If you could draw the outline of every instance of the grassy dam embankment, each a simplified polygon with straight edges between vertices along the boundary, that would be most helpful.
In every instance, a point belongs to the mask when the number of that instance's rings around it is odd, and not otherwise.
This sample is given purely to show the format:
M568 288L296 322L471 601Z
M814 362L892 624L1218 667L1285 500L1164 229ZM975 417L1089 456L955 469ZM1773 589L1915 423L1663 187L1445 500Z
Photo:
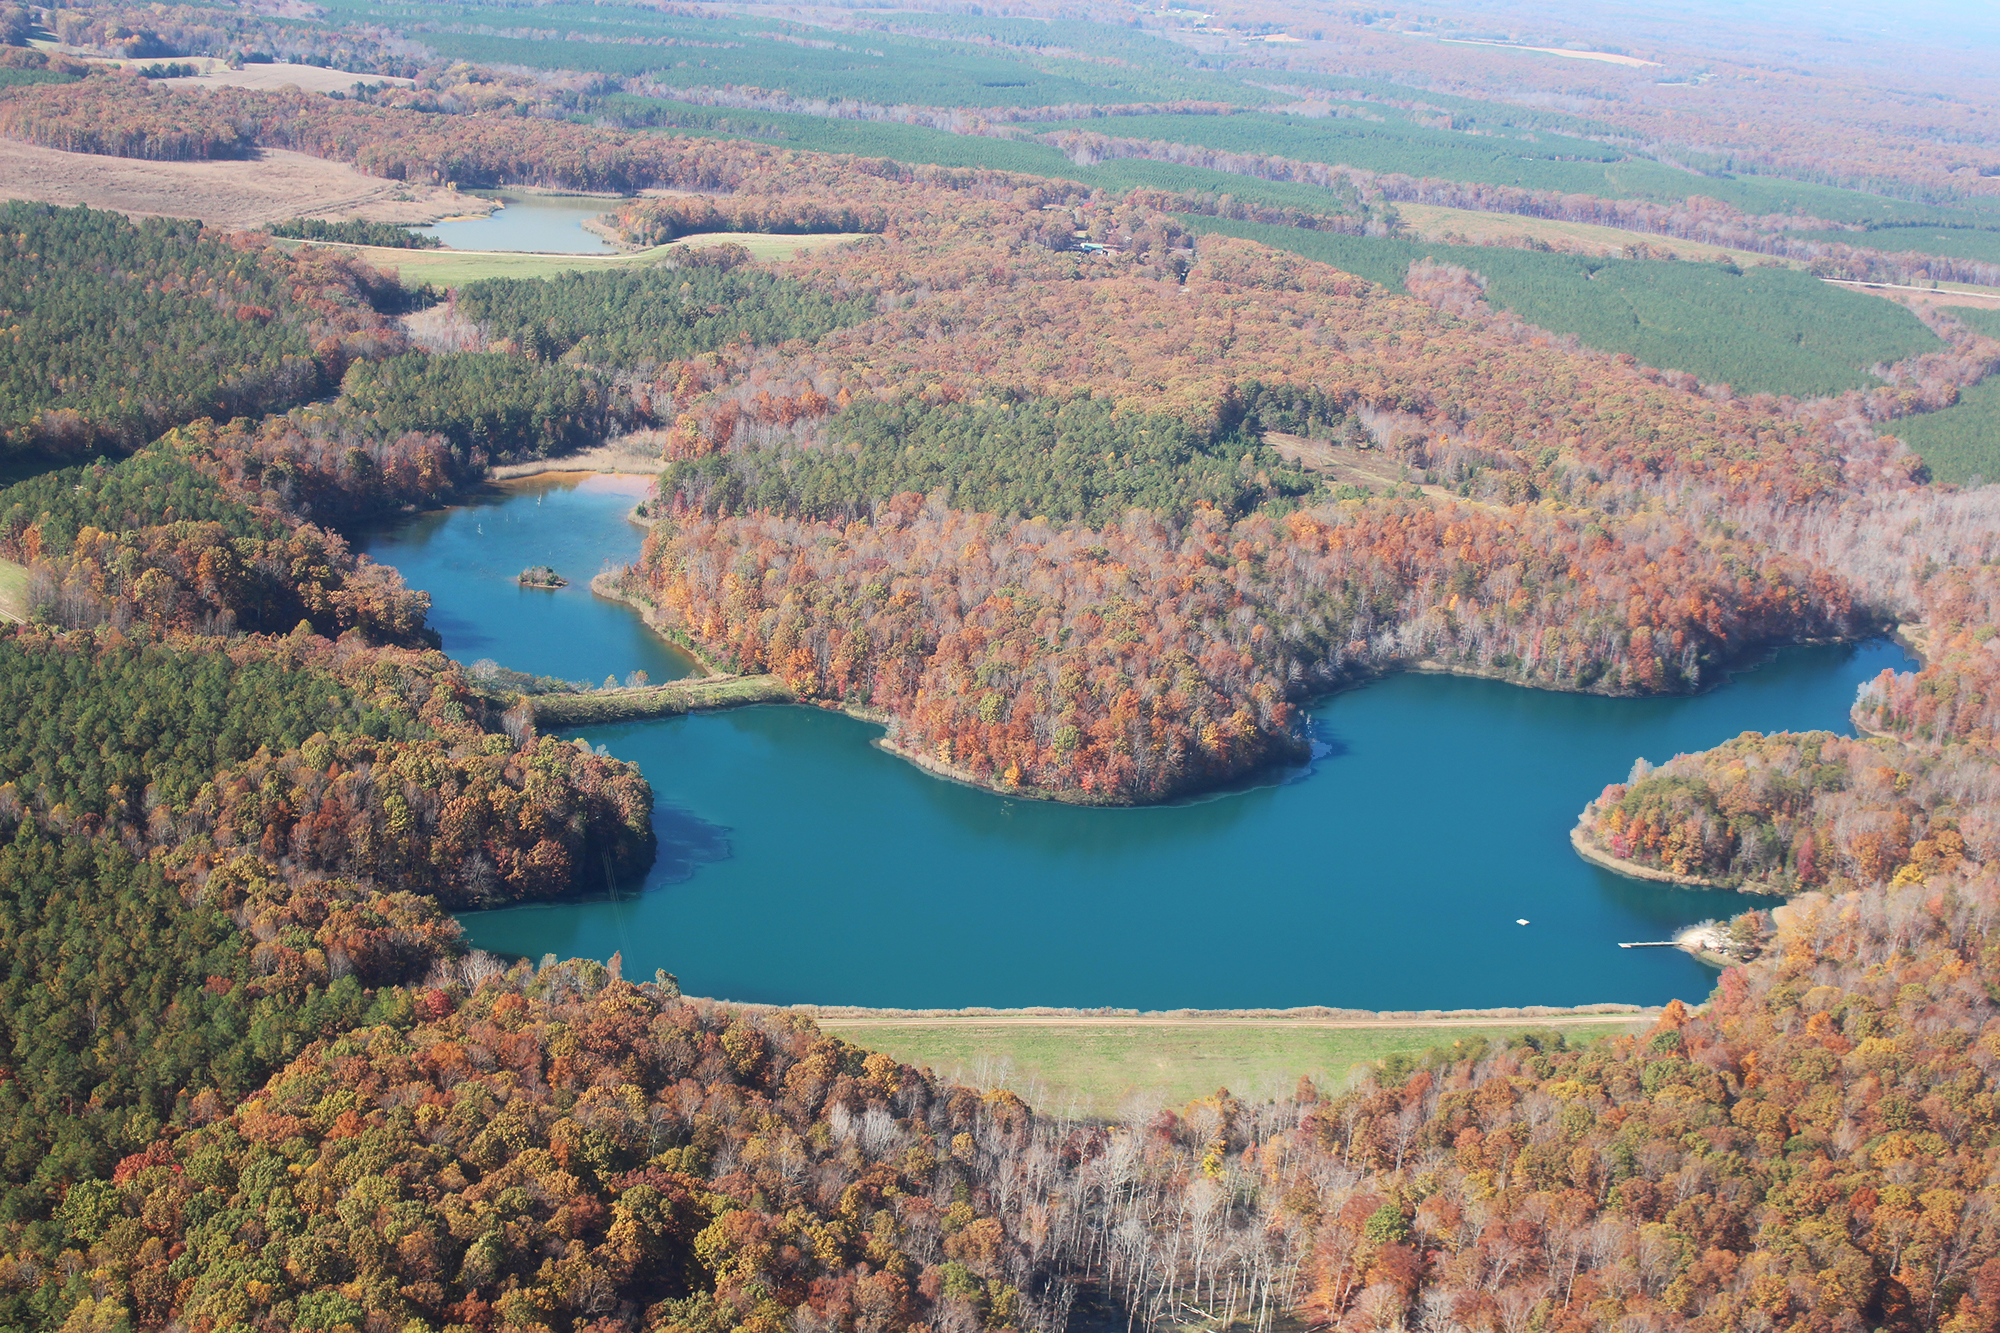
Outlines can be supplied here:
M758 675L671 682L658 685L570 694L537 695L530 698L538 728L568 727L662 718L756 704L795 702L793 694L773 675Z

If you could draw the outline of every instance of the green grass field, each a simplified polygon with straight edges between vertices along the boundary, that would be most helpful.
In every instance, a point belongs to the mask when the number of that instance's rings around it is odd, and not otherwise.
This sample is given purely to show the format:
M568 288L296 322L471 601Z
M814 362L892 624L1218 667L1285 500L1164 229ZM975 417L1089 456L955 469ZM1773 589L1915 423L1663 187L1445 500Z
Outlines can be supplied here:
M1001 1023L977 1018L927 1020L821 1017L820 1026L846 1040L976 1086L1006 1086L1043 1111L1115 1119L1133 1104L1180 1105L1223 1087L1244 1098L1290 1095L1302 1074L1323 1088L1341 1088L1355 1069L1397 1053L1416 1053L1466 1037L1504 1039L1524 1031L1549 1029L1550 1021L1526 1019L1504 1024L1392 1025L1334 1028L1303 1020L1207 1019L1196 1022L1088 1020ZM1567 1020L1560 1027L1573 1041L1643 1030L1651 1018Z
M566 272L603 270L645 265L672 257L681 248L721 243L741 244L759 261L787 260L802 252L855 239L849 235L785 235L754 233L720 233L689 237L637 252L603 255L574 255L442 250L413 250L387 247L341 246L382 270L397 273L407 286L427 284L441 288L453 288L472 281L490 278L543 278Z
M0 558L0 619L19 621L26 620L27 606L28 571L26 567Z
M1740 391L1812 396L1875 384L1868 367L1939 348L1942 342L1909 311L1890 301L1826 284L1803 272L1777 267L1738 268L1706 263L1611 259L1491 247L1463 247L1393 239L1379 239L1182 215L1192 230L1242 237L1327 263L1399 291L1409 263L1425 258L1469 268L1488 278L1487 301L1547 330L1572 334L1597 351L1630 353L1649 367L1689 372L1708 382L1727 382Z

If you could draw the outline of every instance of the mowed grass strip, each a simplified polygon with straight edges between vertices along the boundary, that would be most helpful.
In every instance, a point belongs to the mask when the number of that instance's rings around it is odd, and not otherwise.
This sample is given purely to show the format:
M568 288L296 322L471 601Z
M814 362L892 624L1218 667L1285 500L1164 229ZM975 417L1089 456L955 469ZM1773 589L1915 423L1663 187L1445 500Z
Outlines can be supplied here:
M1399 1052L1413 1054L1467 1037L1503 1041L1522 1032L1560 1028L1572 1041L1642 1031L1656 1020L1646 1016L1587 1019L1522 1019L1503 1026L1485 1022L1336 1026L1288 1020L1137 1021L1051 1019L1045 1024L975 1018L909 1020L820 1017L820 1027L848 1041L977 1087L1008 1087L1043 1112L1113 1120L1160 1106L1179 1106L1224 1087L1244 1099L1289 1096L1303 1074L1323 1088L1340 1089L1357 1069Z
M650 264L671 258L684 249L724 243L742 244L758 262L786 261L804 252L855 239L851 234L784 235L760 233L716 233L681 238L673 242L625 254L579 255L493 251L415 250L386 247L340 245L335 247L358 255L378 269L397 274L406 285L429 284L434 287L454 288L469 282L491 278L544 278L567 272L608 270Z

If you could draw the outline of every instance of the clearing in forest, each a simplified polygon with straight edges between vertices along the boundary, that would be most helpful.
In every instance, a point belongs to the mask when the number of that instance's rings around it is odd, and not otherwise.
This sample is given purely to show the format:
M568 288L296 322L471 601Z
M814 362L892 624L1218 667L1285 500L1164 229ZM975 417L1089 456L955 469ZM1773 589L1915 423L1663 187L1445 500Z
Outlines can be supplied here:
M24 566L0 558L0 620L15 622L25 622L27 613L28 571Z
M183 58L179 62L203 67L201 74L193 77L162 80L167 87L198 89L226 87L273 91L295 86L305 92L345 93L360 85L414 86L414 80L398 77L356 73L296 64L247 64L233 69L219 59ZM156 62L126 62L140 64Z
M249 63L233 69L225 60L213 57L185 56L167 59L87 59L88 64L116 68L141 69L166 63L192 66L200 72L193 76L157 80L162 86L174 89L203 89L226 87L274 92L293 86L304 92L347 93L359 85L387 85L407 88L415 86L413 78L357 73L308 65L275 62Z
M982 1086L1007 1086L1050 1114L1066 1111L1094 1119L1118 1118L1134 1103L1177 1106L1225 1087L1241 1098L1288 1095L1303 1074L1323 1088L1342 1088L1355 1066L1472 1037L1504 1040L1523 1031L1559 1027L1573 1041L1637 1032L1654 1022L1654 1015L1396 1021L1205 1017L1088 1018L1070 1017L835 1017L822 1014L817 1021L824 1030L907 1063Z

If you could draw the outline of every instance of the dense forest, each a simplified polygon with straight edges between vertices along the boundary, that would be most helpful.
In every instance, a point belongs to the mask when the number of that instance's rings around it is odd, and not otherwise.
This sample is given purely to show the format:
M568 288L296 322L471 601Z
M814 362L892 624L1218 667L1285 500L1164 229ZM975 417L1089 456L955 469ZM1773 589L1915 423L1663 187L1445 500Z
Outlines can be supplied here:
M101 462L46 474L0 493L0 554L29 567L31 609L52 623L78 629L103 625L224 634L237 630L281 632L304 621L329 636L357 629L388 642L415 643L426 640L427 594L406 590L396 572L352 555L340 534L307 522L290 525L280 513L255 509L224 494L213 480L182 458L151 449L110 467Z
M1436 661L1564 688L1630 692L1697 689L1754 643L1855 633L1886 614L1822 564L1769 557L1717 528L1640 510L1647 495L1696 484L1724 505L1759 504L1775 493L1803 503L1912 482L1916 462L1852 421L1900 410L1880 389L1809 409L1703 389L1695 379L1574 353L1486 306L1461 272L1412 269L1412 298L1231 240L1205 239L1186 272L1172 266L1173 225L1138 210L1078 210L1107 250L1087 256L1045 242L1045 204L961 204L946 248L920 218L894 213L895 246L841 256L838 280L879 294L877 320L826 336L811 353L747 353L716 389L680 366L660 525L633 589L720 661L779 674L799 693L886 715L902 750L994 785L1088 800L1157 799L1288 755L1291 708L1303 695L1411 661ZM1897 392L1950 396L1957 363L1916 358ZM1305 439L1318 479L1258 441L1274 431ZM952 292L950 325L903 297L926 289ZM1037 328L1032 343L987 330Z
M437 896L557 894L650 859L649 795L632 769L551 740L484 733L473 719L488 708L441 655L328 642L303 628L287 638L185 638L114 629L65 633L16 629L0 645L12 725L0 770L0 821L5 821L8 898L0 919L11 959L0 1108L7 1122L7 1221L31 1227L77 1178L106 1178L116 1158L139 1149L192 1099L241 1096L309 1041L410 1002L371 988L414 979L459 948Z
M332 221L305 217L268 225L265 230L276 237L323 242L393 248L435 249L443 244L438 238L417 232L406 226L349 219Z
M534 732L435 651L370 646L370 639L423 638L423 597L404 593L392 573L353 560L338 537L301 522L291 495L246 488L298 433L201 424L122 463L59 470L0 491L7 555L28 565L43 626L11 627L0 641L0 686L11 721L0 763L0 936L11 962L0 1000L0 1120L5 1126L0 1221L9 1231L0 1295L14 1324L66 1314L90 1293L48 1262L107 1217L84 1200L103 1197L120 1159L153 1149L164 1126L207 1120L315 1042L369 1023L414 1024L421 1012L412 984L464 953L443 906L567 894L631 877L651 862L650 791L631 767ZM229 634L230 623L292 616L284 636Z
M306 249L291 253L241 237L226 237L193 223L152 218L135 224L115 213L14 202L0 205L0 317L11 336L0 339L0 433L11 448L74 454L101 447L132 448L176 424L204 416L258 415L312 400L337 383L350 362L402 346L402 336L377 310L399 294L385 278L337 253Z
M731 344L766 345L797 339L816 340L834 329L860 322L874 313L865 298L842 299L795 281L741 265L747 254L716 247L687 251L677 264L618 271L562 274L544 281L490 280L468 283L456 293L455 313L538 361L565 359L586 365L649 368L725 348Z
M880 208L857 209L828 202L810 201L759 200L752 202L732 201L727 209L706 198L672 198L641 201L616 212L614 226L635 245L658 245L693 234L742 232L791 234L880 232L886 225L886 215Z
M1238 517L1267 504L1287 509L1318 489L1315 480L1260 442L1261 417L1237 423L1232 433L1204 437L1170 415L1118 413L1110 402L1083 397L1064 402L1041 400L952 410L921 403L889 406L864 399L829 420L829 446L802 450L750 449L672 462L661 475L658 495L676 512L691 511L713 517L764 510L825 520L865 518L878 504L905 492L939 496L951 507L1023 518L1034 516L1104 524L1135 508L1184 518L1197 506Z
M1823 888L1838 879L1903 887L1967 861L1993 861L2000 811L1985 801L1952 798L1953 766L1947 757L1886 739L1852 740L1823 732L1799 735L1747 735L1709 752L1635 769L1628 782L1609 787L1584 815L1585 836L1617 858L1707 882L1787 893Z
M566 453L603 437L617 418L609 385L568 365L539 363L501 352L470 352L445 355L412 353L352 366L342 384L338 412L385 434L411 432L441 436L463 455L477 451L498 461Z

